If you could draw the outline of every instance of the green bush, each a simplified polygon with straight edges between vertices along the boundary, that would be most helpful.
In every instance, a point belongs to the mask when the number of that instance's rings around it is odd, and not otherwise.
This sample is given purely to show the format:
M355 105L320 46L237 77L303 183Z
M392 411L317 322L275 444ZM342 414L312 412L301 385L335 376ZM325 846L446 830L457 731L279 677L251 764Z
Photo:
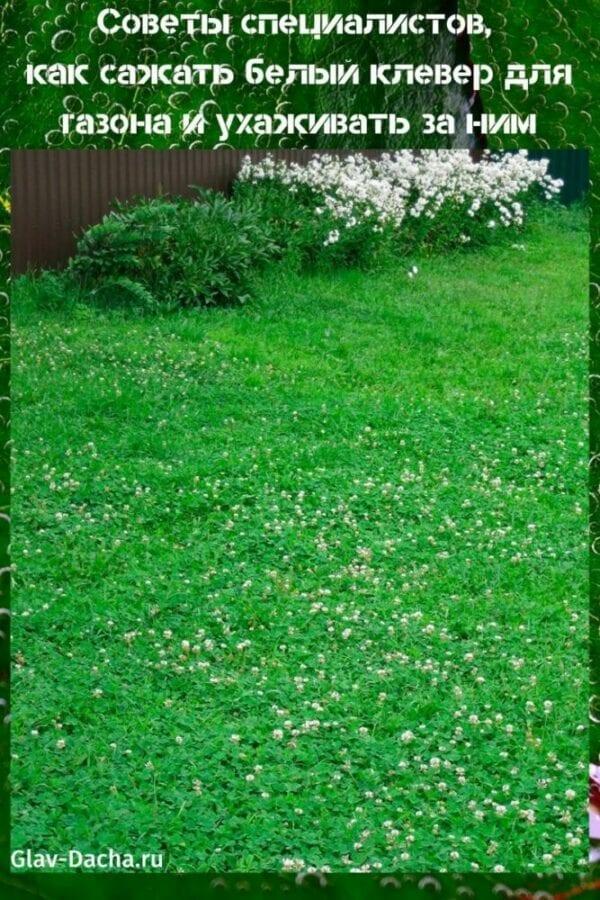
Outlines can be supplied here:
M388 256L393 241L392 229L382 227L375 231L372 222L355 224L352 228L343 227L309 186L299 184L291 187L274 178L255 182L237 180L233 187L233 198L238 207L252 212L267 234L277 251L277 255L301 270L307 267L371 267ZM335 241L328 240L333 233L337 236ZM315 214L315 208L319 208L319 215Z
M182 306L242 303L249 298L251 274L274 254L272 242L252 213L217 193L200 190L197 201L160 198L119 205L98 224L88 229L78 242L75 256L69 264L69 275L101 300L104 305L128 303L138 306Z

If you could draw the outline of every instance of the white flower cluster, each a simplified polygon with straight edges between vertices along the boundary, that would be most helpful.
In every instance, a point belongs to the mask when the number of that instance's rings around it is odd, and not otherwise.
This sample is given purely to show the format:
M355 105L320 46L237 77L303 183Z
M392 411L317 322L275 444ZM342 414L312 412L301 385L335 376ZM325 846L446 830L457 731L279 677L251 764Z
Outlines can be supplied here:
M366 225L376 232L388 227L398 231L408 218L433 220L453 210L472 218L485 216L484 224L489 228L522 224L524 216L522 200L536 185L547 200L560 192L562 182L548 175L548 159L530 160L526 151L499 155L485 154L483 161L474 163L468 151L452 150L412 152L407 150L384 154L377 159L358 154L341 157L329 154L317 154L305 165L267 157L257 162L245 157L238 177L242 181L253 183L277 180L295 194L302 185L315 193L315 215L322 215L327 211L339 225L328 234L325 245L340 241L340 229Z

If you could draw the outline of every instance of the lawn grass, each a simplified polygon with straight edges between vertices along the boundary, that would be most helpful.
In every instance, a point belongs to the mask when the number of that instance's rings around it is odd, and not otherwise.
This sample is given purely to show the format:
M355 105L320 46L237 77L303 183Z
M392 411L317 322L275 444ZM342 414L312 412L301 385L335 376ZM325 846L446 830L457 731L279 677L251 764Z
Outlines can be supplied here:
M21 294L14 302L15 573L13 779L13 848L166 851L170 870L277 870L313 866L340 869L571 871L586 857L587 684L586 461L587 238L580 215L565 213L538 220L517 245L418 260L419 275L411 282L403 262L387 271L298 275L277 267L262 277L248 306L136 319L82 308L69 315L36 312Z

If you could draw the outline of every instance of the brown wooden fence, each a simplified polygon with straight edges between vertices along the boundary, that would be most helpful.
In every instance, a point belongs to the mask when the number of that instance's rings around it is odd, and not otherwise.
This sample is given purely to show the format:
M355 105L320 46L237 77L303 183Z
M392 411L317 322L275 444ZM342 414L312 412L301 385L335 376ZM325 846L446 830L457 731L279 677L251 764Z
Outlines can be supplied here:
M247 153L257 160L270 151L208 150L17 150L12 153L12 267L15 274L34 268L62 266L72 255L77 237L85 227L99 221L115 201L166 194L185 196L191 194L193 185L228 191ZM567 179L562 198L568 201L576 198L587 186L587 154L582 151L547 151L542 155L550 156L552 174ZM314 155L315 150L271 150L274 156L303 163ZM364 150L360 152L375 156L382 153L378 150ZM340 155L357 151L335 151Z

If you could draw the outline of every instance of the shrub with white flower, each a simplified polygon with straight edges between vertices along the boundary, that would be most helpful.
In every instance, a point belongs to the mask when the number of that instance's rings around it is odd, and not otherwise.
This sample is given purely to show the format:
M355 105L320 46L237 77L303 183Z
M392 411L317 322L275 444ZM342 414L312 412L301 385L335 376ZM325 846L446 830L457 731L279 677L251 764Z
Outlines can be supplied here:
M369 260L381 249L393 249L394 255L429 246L451 246L489 241L503 229L518 230L523 224L527 205L537 198L553 199L563 184L548 174L548 159L530 160L526 151L497 155L487 153L479 164L473 161L468 151L451 150L414 152L404 150L371 158L359 153L342 157L330 154L317 154L305 165L267 157L257 162L245 157L235 188L237 197L254 204L262 217L271 221L274 235L282 249L296 251L303 261L313 261L324 255L335 256L342 262L359 262Z

